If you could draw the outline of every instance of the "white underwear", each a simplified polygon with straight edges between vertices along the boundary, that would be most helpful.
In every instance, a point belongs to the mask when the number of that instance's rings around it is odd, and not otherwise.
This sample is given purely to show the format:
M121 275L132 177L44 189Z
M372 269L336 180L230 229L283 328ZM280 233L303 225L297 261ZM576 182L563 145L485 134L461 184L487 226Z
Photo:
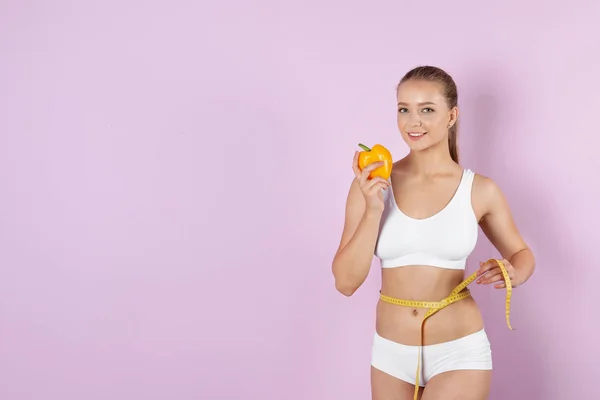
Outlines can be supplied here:
M419 381L420 386L423 386L434 376L443 372L458 370L492 370L492 360L491 347L486 333L483 329L477 332L458 339L442 343L422 346L422 368ZM416 381L416 373L419 357L419 346L410 346L394 342L375 333L372 348L372 358L371 365L375 368L404 381L414 385Z

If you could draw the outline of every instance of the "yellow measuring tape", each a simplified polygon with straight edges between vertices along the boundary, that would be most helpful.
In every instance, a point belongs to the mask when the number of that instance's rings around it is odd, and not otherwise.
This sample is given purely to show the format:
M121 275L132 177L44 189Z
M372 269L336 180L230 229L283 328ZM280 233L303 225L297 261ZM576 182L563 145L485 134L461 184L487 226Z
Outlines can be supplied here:
M414 301L398 299L380 294L380 299L385 302L408 307L419 308L429 308L421 323L420 332L420 340L418 366L417 367L414 400L417 400L419 385L419 378L421 366L423 339L423 327L426 320L432 315L451 304L472 296L467 286L478 278L476 271L462 282L453 290L449 296L438 302L420 301ZM495 259L491 259L487 262L496 262L500 268L503 276L506 287L506 302L505 311L507 324L509 329L513 329L510 323L510 302L512 294L512 285L506 269L502 261Z

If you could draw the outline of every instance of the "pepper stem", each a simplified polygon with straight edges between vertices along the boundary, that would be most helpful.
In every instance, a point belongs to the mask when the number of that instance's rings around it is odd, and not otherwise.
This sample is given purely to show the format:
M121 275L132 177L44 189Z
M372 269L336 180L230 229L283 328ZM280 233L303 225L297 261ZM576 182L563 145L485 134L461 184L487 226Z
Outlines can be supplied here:
M367 151L371 151L371 149L363 144L361 143L360 143L357 145L363 149L363 150Z

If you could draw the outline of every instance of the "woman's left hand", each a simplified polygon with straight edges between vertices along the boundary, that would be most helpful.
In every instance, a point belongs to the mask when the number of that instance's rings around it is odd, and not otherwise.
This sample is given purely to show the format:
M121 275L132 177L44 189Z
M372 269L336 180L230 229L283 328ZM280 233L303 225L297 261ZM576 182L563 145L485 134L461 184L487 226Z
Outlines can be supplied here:
M478 284L489 284L500 281L502 282L493 286L497 289L505 288L506 286L504 277L499 266L495 261L492 260L484 263L480 261L480 268L477 273L479 277L476 282ZM510 279L512 287L517 287L516 270L508 260L502 259L501 261L504 265Z

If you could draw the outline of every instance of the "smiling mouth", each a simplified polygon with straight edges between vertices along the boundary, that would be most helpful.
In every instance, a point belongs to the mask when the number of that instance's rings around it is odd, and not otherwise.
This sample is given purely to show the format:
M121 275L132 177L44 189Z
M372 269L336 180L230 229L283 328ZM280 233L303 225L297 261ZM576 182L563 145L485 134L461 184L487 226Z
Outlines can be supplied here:
M427 132L408 132L408 136L416 138L424 136Z

